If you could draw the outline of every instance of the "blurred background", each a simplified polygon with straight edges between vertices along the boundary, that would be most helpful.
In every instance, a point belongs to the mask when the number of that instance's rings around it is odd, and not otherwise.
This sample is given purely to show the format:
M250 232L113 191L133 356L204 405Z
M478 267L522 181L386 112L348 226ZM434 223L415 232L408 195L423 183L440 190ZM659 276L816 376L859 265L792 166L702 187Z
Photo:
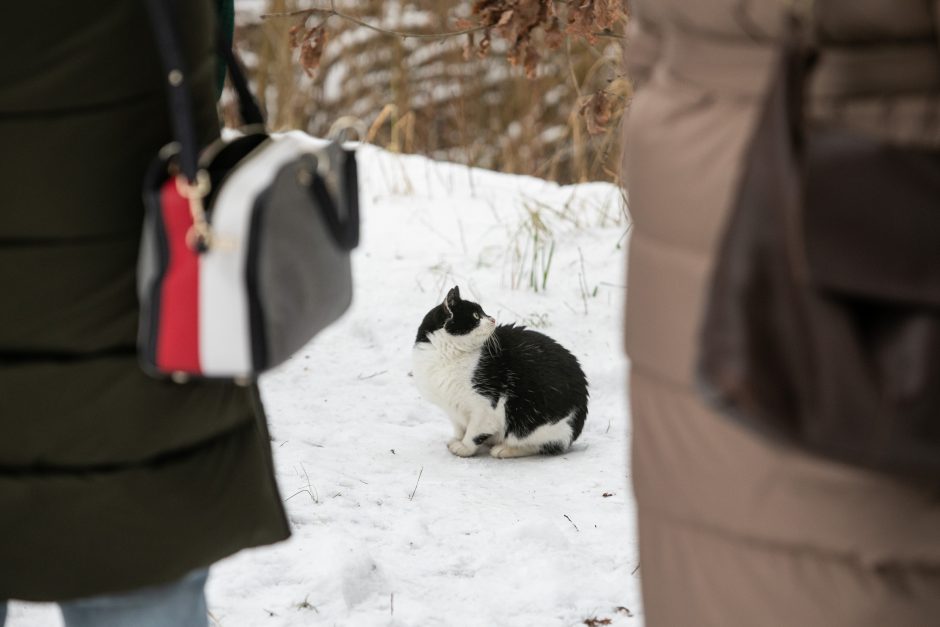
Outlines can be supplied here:
M438 0L335 0L235 0L235 44L262 99L271 130L301 129L315 136L327 136L338 119L354 122L366 141L396 152L408 153L510 173L533 175L564 184L591 181L619 182L620 135L619 120L631 89L621 70L622 40L626 16L621 0L554 2L547 0L481 0L455 3ZM229 127L239 122L229 93L223 99L223 114Z

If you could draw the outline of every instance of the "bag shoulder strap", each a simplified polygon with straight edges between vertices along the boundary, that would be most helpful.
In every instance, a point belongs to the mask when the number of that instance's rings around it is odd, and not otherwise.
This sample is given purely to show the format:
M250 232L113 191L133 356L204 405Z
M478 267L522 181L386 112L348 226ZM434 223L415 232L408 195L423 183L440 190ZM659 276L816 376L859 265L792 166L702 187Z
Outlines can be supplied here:
M168 84L167 95L174 137L180 145L180 167L187 180L194 184L197 180L199 148L195 126L186 65L175 24L173 0L145 0ZM248 83L232 48L232 43L217 28L216 39L219 55L224 59L231 82L236 92L242 121L246 125L264 124L264 118L256 101L249 88Z

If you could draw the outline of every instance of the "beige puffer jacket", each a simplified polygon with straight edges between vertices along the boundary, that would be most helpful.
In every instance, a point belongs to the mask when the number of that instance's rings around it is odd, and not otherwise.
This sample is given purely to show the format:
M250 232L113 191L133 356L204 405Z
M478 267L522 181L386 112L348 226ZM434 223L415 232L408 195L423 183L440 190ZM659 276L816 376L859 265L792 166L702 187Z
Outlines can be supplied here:
M643 594L648 626L912 626L940 624L940 498L876 474L806 456L769 444L708 410L694 392L693 369L703 298L714 255L741 168L743 154L765 91L785 11L794 3L769 0L645 1L633 2L626 64L637 90L626 121L625 179L635 224L629 251L626 343L632 366L630 375L633 428L632 478L638 503ZM816 2L817 24L823 54L812 85L814 116L895 142L940 147L940 4L935 0L861 0L854 2Z

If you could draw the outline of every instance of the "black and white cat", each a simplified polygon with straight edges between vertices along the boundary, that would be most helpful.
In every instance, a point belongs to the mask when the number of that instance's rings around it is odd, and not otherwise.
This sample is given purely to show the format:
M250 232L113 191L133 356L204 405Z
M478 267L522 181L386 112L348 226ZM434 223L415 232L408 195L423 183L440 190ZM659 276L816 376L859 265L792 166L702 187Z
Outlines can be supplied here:
M563 453L580 434L587 414L588 394L586 378L576 358L553 339L524 327L497 324L477 303L461 299L458 287L453 287L442 303L428 312L419 327L413 351L414 375L419 390L426 399L445 410L453 423L454 436L447 445L452 454L464 457L473 456L483 443L491 446L490 455L501 458Z

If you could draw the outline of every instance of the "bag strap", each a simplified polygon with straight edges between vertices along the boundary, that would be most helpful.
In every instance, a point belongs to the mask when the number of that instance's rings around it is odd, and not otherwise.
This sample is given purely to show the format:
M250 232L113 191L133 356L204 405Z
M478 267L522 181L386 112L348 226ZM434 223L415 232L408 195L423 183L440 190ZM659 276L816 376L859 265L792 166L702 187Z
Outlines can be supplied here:
M792 143L798 155L802 155L805 140L806 124L806 104L810 75L819 60L818 50L812 38L812 22L799 14L789 14L787 20L782 52L782 65L778 79L784 82L787 113Z
M173 0L146 0L147 5L168 85L168 99L174 137L180 145L179 155L180 169L192 186L197 186L200 178L198 167L198 156L200 148L195 127L191 95L188 83L188 77L178 33L175 27ZM249 88L247 80L235 55L231 42L218 29L216 39L219 56L224 59L231 82L236 92L242 121L246 125L264 125L264 119L260 109Z

